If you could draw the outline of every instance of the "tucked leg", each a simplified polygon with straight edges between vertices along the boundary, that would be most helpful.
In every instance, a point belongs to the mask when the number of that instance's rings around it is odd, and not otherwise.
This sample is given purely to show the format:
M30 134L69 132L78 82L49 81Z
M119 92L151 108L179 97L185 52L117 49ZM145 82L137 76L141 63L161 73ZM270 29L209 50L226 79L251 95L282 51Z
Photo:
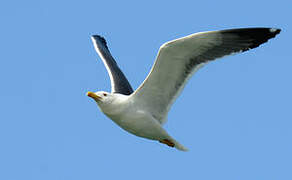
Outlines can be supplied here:
M159 142L167 145L171 147L174 147L176 145L174 143L167 139L162 139L164 140L159 140Z

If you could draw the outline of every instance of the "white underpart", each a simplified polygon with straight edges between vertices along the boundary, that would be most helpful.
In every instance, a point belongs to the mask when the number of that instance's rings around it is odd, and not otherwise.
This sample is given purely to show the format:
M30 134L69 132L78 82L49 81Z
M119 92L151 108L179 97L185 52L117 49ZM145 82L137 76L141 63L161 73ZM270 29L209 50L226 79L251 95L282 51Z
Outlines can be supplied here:
M102 111L111 119L122 128L127 131L137 136L146 138L148 139L161 141L166 139L174 143L176 148L183 151L187 151L187 149L168 134L157 120L152 116L150 112L145 111L145 108L138 102L132 98L130 100L129 96L120 94L111 94L112 98L112 103L103 103L99 102L99 105Z

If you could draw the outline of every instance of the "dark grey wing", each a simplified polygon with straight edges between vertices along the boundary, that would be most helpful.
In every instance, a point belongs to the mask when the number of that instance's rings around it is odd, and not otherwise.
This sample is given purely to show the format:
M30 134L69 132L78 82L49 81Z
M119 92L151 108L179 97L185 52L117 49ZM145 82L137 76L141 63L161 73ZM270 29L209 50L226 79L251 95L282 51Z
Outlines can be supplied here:
M159 122L163 123L165 122L167 113L172 104L183 89L187 81L191 76L195 72L205 64L213 60L220 58L224 56L249 50L257 47L261 44L266 42L280 33L280 29L268 28L247 28L243 29L234 29L217 31L213 31L197 33L181 38L168 42L161 46L154 64L148 76L140 86L130 97L143 104L145 109L153 115Z
M116 62L112 56L107 46L107 44L104 38L98 35L94 35L91 37L94 45L95 49L101 58L108 72L111 82L111 89L112 93L118 93L122 94L129 95L133 92L133 90L130 84L125 76L118 66Z

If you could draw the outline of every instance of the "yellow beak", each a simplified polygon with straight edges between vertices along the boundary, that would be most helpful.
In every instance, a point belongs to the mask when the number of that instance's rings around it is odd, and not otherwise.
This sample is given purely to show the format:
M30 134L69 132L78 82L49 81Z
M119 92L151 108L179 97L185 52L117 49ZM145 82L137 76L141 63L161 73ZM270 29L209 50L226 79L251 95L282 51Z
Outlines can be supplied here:
M87 96L88 96L94 99L99 100L101 99L101 97L92 92L87 92Z

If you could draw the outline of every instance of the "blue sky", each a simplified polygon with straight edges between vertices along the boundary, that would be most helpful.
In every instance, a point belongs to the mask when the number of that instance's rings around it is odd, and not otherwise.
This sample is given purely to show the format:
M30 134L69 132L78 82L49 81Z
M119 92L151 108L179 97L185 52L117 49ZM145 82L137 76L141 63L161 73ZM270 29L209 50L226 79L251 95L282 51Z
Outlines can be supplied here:
M2 1L0 8L1 31L0 76L1 81L0 98L0 179L11 180L36 180L123 179L196 179L205 180L222 179L227 180L292 179L292 120L291 109L292 105L291 66L291 1L255 1L251 0L239 1L148 1L56 1L29 1ZM191 150L187 153L178 151L153 141L135 137L122 130L101 113L94 102L85 95L87 91L110 90L110 84L105 68L95 52L89 36L96 34L103 35L107 40L111 51L134 88L138 87L150 70L160 45L167 41L201 31L257 26L282 28L281 34L261 47L239 55L231 56L209 64L197 72L189 82L169 113L169 120L165 127L173 137Z

